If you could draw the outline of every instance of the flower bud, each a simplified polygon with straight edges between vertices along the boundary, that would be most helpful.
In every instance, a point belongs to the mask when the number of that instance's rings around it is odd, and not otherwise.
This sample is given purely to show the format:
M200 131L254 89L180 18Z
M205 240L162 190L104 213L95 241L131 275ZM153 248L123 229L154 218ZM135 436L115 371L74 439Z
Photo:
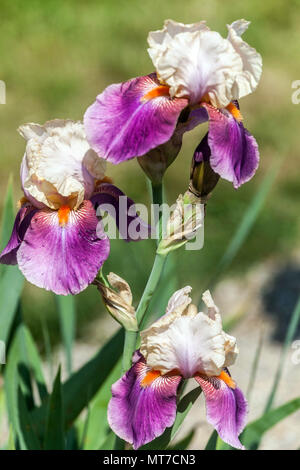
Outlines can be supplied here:
M138 331L138 327L134 308L132 305L132 293L129 284L123 279L114 273L110 273L107 277L111 287L106 286L101 281L97 281L97 286L102 295L103 300L106 307L110 314L128 331Z
M210 148L208 144L208 135L207 133L196 149L192 160L189 190L194 194L204 203L209 198L210 194L215 187L219 179L219 175L214 172L210 165L210 159L211 153Z
M191 241L204 226L204 204L200 202L199 198L188 190L184 195L180 195L177 199L175 208L167 222L163 237L158 246L157 253L164 255L184 245L189 241Z
M178 125L175 131L170 140L163 144L151 150L146 154L136 159L145 173L154 184L160 184L166 170L173 162L176 158L181 149L182 141L183 129L181 125Z

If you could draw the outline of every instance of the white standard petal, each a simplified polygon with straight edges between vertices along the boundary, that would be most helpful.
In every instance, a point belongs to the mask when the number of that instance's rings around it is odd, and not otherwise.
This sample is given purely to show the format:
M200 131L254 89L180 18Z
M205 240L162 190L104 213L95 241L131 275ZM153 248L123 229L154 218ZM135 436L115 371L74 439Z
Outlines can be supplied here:
M166 314L168 314L177 311L180 315L192 301L190 294L192 290L191 286L187 286L177 291L173 294L169 300L166 310Z
M169 20L165 20L163 29L155 31L149 33L148 38L148 43L150 47L148 48L148 52L155 66L156 63L161 55L167 48L177 34L185 32L191 32L209 30L207 26L205 20L200 22L192 24L185 24L168 19Z
M163 30L150 33L148 37L149 47L148 51L160 80L170 86L170 96L189 98L191 104L196 104L204 100L210 100L211 104L220 108L225 107L233 100L253 91L254 80L258 80L258 71L254 59L254 52L256 58L260 56L238 36L246 27L242 20L235 22L231 28L230 38L224 39L219 33L209 30L204 23L198 23L194 25L184 25L169 20L165 25ZM250 81L250 85L246 86L247 80Z
M188 287L175 293L169 302L166 314L146 330L141 332L141 352L145 358L148 366L165 374L171 371L177 371L186 378L192 377L196 374L204 374L208 376L218 376L224 367L233 363L237 352L235 339L223 332L221 317L217 308L213 302L210 295L207 291L204 299L208 304L208 315L201 312L197 313L195 306L191 305L189 296L190 288Z
M30 199L37 201L37 206L42 204L57 210L62 204L67 204L76 209L85 199L90 197L94 189L95 179L102 179L105 174L105 162L92 151L86 139L83 124L79 122L59 119L47 122L44 126L32 123L21 126L18 130L27 141L26 150L22 164L21 180L25 195Z
M228 30L228 39L242 59L243 65L242 71L236 75L232 88L233 99L238 99L251 93L256 89L262 74L262 57L256 50L248 45L241 37L248 27L250 22L243 20L239 20L227 26Z
M234 364L239 351L236 342L236 338L227 334L223 331L224 344L225 358L224 367L228 367ZM208 310L208 316L212 319L222 324L222 320L219 311L219 309L214 302L209 289L202 294L202 299L206 306Z
M153 335L142 332L141 352L145 358L148 366L164 374L171 371L177 370L186 378L192 377L198 373L210 376L220 375L225 360L224 343L224 339L220 326L206 315L202 313L198 313L195 317L185 316L175 318L168 328L162 328Z

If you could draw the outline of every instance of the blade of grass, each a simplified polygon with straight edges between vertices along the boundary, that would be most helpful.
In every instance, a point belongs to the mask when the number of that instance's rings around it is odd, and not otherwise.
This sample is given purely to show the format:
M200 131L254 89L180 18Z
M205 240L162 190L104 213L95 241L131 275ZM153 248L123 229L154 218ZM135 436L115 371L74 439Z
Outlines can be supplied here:
M0 338L4 343L8 342L10 331L13 324L24 282L24 279L17 266L12 266L0 265L0 297L1 301L0 310ZM5 247L11 235L12 229L14 224L15 214L13 196L12 178L10 176L4 204L1 227L0 252Z
M21 273L16 266L5 266L5 269L0 279L0 297L1 301L0 308L0 340L7 344L9 338L10 332L12 327L22 291L24 282L24 279Z
M216 430L214 430L211 435L209 439L205 448L205 450L216 450L218 438L218 434Z
M51 383L53 382L54 374L54 370L53 359L51 341L49 331L47 324L47 322L43 316L41 318L41 325L43 338L44 346L46 354L47 362L49 368L50 382Z
M192 429L188 434L187 436L186 436L175 444L167 449L168 450L173 450L171 451L180 450L186 450L190 444L195 434L195 429Z
M85 408L101 387L120 358L123 349L124 335L124 330L120 329L100 350L95 356L71 376L62 386L63 401L65 410L64 419L64 429L67 430L82 411ZM41 406L33 411L34 420L38 435L42 435L45 425L48 402L49 398Z
M248 386L246 394L248 403L249 406L254 386L258 368L258 366L261 355L263 343L263 332L261 331L255 354L250 374L250 377Z
M13 197L12 175L10 175L5 198L4 202L2 219L1 226L0 250L1 252L6 245L10 237L15 217L15 211Z
M292 314L289 324L285 339L279 361L274 380L272 388L265 407L265 412L268 412L272 407L278 388L280 382L288 351L293 339L297 329L300 319L300 295L299 298Z
M7 363L5 370L5 389L7 406L9 418L13 430L16 447L23 449L39 449L40 445L36 433L34 432L33 423L28 408L28 403L33 403L32 390L28 376L30 379L30 368L35 372L39 369L35 361L29 362L32 353L31 346L28 341L29 333L23 325L20 325L16 331L9 353Z
M61 377L61 371L59 367L54 383L53 388L48 404L47 419L46 424L44 446L45 450L64 450L65 448L64 424L63 411L62 391L61 382L60 375Z
M106 438L109 431L109 426L107 420L107 411L108 403L111 397L111 387L119 378L121 374L121 360L119 360L109 375L106 381L104 382L99 391L89 406L89 419L86 427L85 436L83 444L83 447L88 450L98 450Z
M57 296L56 297L60 322L61 333L62 335L65 352L67 369L68 374L71 375L72 369L72 352L73 342L75 337L76 321L76 316L75 297L71 295L67 296Z
M262 182L251 202L248 207L243 218L231 240L224 254L216 268L207 286L208 289L212 289L220 275L229 267L244 243L255 223L265 202L274 181L278 173L282 163L280 160L268 173Z
M110 431L106 438L99 448L98 450L112 450L114 449L115 439L115 434L111 431Z
M166 449L171 442L175 436L187 415L195 402L200 395L202 391L200 387L197 387L191 391L184 396L179 402L177 407L177 411L175 421L172 427L166 429L166 431L160 436L152 441L141 448L143 450L157 450Z
M254 450L258 448L258 444L265 433L273 427L279 422L300 409L300 396L299 398L292 400L277 408L272 410L265 413L258 419L250 423L246 428L241 437L241 441L245 446L248 449Z

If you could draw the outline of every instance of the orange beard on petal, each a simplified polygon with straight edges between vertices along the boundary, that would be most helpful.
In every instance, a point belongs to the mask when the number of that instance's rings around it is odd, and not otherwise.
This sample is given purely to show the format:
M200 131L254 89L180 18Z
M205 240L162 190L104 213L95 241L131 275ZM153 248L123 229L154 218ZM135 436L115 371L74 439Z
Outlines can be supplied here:
M58 211L58 215L59 223L62 227L63 226L68 222L70 210L70 207L66 205L62 205Z
M141 383L140 382L141 387L145 388L151 385L154 380L158 378L161 374L159 371L155 370L149 370L151 371L147 372Z
M230 388L235 389L236 387L236 385L234 381L229 375L227 372L223 371L222 371L218 378L225 382Z
M238 122L241 122L243 119L243 117L240 111L237 107L237 106L232 103L229 103L229 104L226 108Z
M154 88L144 95L141 99L141 101L146 101L151 100L157 97L165 96L169 96L169 86L163 85L162 85Z

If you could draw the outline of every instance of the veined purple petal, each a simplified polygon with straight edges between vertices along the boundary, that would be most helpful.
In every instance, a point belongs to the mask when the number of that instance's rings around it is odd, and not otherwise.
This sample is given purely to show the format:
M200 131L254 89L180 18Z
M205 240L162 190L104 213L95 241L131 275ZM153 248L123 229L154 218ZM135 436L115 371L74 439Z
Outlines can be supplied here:
M104 210L109 212L111 216L115 217L117 226L121 236L126 241L137 241L147 239L152 228L136 214L134 201L126 196L121 190L112 184L102 183L98 188L96 193L92 196L91 201L95 208L96 209L102 206Z
M166 428L173 425L176 415L176 395L178 386L181 380L179 376L168 377L153 373L147 366L143 357L141 357L124 376L115 383L112 387L112 397L109 403L108 410L108 421L113 431L120 437L133 445L134 450L151 441L162 434ZM145 381L149 384L142 385ZM149 377L149 372L153 375Z
M187 99L173 99L168 95L160 96L151 95L151 91L158 87L162 87L155 73L149 75L135 78L123 83L111 85L104 90L87 110L84 117L85 128L88 140L92 148L102 157L115 164L145 154L150 150L168 141L174 132L179 115L188 103Z
M197 126L209 120L207 110L203 107L197 107L193 109L192 109L190 113L187 122L183 125L185 125L185 132L193 129Z
M256 171L259 163L259 153L257 143L255 139L242 124L235 119L229 111L225 110L221 111L211 105L203 104L209 115L209 132L208 141L211 151L210 163L213 170L223 178L233 183L235 189L252 178Z
M244 428L245 427L247 412L247 402L242 392L239 388L230 388L224 381L217 377L196 376L195 378L203 390L206 400L206 407L207 421L214 426L222 440L233 447L240 449L244 449L238 437Z
M44 210L38 210L33 217L29 227L19 248L17 255L18 264L22 272L28 281L38 286L62 295L76 294L86 288L94 279L99 269L107 258L109 253L110 246L108 238L99 239L96 234L96 228L99 223L94 209L90 201L85 201L77 211L69 211L68 220L60 225L58 211Z
M23 239L32 217L37 210L31 205L26 204L21 207L16 216L11 236L6 246L0 255L0 263L4 264L13 265L17 264L17 257L16 259L17 252Z

